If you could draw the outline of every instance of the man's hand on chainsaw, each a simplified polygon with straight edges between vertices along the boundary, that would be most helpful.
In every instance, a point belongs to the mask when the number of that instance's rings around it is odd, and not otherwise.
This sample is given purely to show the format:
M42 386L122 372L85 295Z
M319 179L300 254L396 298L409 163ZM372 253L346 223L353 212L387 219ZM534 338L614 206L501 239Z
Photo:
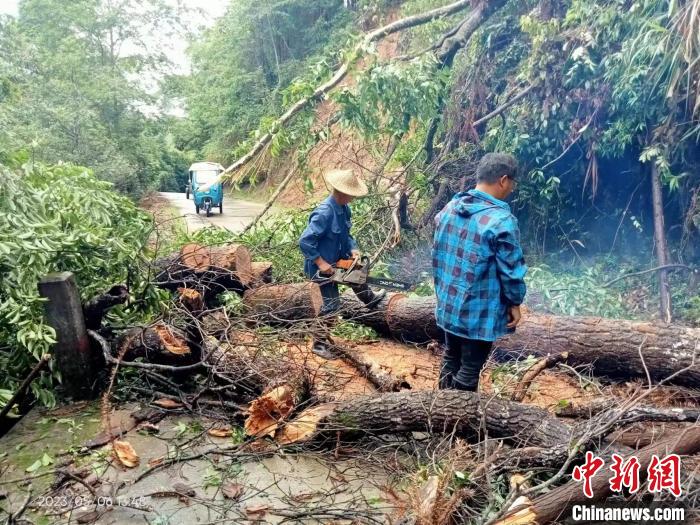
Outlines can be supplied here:
M351 251L351 255L353 259L360 259L361 257L361 252L358 250L356 249Z
M319 273L325 275L329 275L333 274L334 270L332 266L326 261L323 258L319 257L315 262L319 269Z

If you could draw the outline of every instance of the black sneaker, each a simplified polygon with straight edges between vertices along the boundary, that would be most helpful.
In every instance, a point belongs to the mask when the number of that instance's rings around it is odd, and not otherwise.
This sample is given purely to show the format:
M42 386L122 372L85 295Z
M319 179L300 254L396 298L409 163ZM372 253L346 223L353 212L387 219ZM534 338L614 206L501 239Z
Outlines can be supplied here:
M312 348L312 352L320 357L324 359L331 360L338 359L338 355L331 350L328 344L322 341L314 341Z

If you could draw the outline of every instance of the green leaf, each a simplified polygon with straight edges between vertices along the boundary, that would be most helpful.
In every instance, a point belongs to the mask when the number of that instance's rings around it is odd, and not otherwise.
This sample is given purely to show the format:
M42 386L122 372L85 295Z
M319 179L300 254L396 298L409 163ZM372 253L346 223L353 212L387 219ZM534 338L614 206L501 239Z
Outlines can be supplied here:
M39 458L39 460L37 460L28 467L27 467L25 471L29 473L35 472L37 470L41 467L42 467L42 462Z

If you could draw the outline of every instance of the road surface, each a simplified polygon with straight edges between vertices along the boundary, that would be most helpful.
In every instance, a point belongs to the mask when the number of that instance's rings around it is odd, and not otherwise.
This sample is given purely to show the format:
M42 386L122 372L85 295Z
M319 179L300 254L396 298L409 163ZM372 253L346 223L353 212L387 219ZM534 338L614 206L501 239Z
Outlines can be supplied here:
M194 203L191 198L186 200L185 193L165 192L160 192L160 196L164 197L175 210L185 218L189 230L193 231L211 225L218 226L236 232L241 232L263 208L263 204L256 203L233 198L225 194L223 204L223 214L219 213L218 207L213 209L211 217L207 218L203 210L198 216L195 212Z

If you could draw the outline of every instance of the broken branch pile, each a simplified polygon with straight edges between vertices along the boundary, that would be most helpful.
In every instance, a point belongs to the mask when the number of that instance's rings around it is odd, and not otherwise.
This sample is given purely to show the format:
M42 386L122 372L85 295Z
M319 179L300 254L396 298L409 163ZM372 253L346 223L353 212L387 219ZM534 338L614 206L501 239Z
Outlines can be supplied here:
M543 376L566 373L570 367L591 364L594 374L697 386L700 374L694 359L700 333L697 329L626 321L545 315L527 312L517 334L498 341L496 351L545 356L523 371L515 387L502 398L495 394L435 390L441 357L420 346L443 338L434 320L434 298L389 294L371 311L352 294L342 295L342 315L397 340L413 342L413 346L391 341L359 343L337 340L334 345L340 359L324 360L313 353L306 338L323 306L320 291L316 283L273 284L270 263L250 263L249 253L238 244L210 249L191 244L159 264L158 283L175 292L174 303L184 315L185 327L162 321L124 332L113 345L124 360L143 359L140 370L148 376L148 363L159 363L158 375L172 369L172 380L181 380L194 363L206 371L206 383L194 394L162 377L158 381L187 407L217 402L246 418L244 430L253 439L272 439L282 445L324 445L361 440L367 442L381 435L442 434L476 443L499 443L489 459L475 469L474 484L491 474L535 469L556 473L562 481L587 450L594 450L602 442L615 451L631 453L630 445L647 445L640 457L659 448L665 435L652 432L642 440L632 441L624 432L632 425L673 421L684 438L673 442L663 441L666 452L694 453L700 449L700 437L693 426L698 410L640 405L646 394L635 393L639 400L621 397L593 398L590 411L579 410L571 420L523 402L536 388ZM511 510L504 510L501 523L549 523L562 513L552 493L576 502L577 484L561 483L549 492L535 491ZM242 309L235 315L223 309L209 309L220 291L231 288L242 296ZM284 326L285 336L260 326ZM303 326L296 334L290 327Z

